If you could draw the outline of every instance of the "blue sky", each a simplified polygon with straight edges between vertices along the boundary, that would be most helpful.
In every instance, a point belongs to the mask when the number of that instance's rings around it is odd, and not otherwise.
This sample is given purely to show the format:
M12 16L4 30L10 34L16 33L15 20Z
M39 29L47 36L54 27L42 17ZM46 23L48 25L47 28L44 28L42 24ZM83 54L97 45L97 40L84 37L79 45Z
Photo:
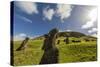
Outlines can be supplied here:
M84 33L88 35L93 35L94 37L97 33L97 7L95 6L78 5L64 4L48 3L39 3L19 1L15 1L14 4L14 38L18 40L18 39L22 39L27 36L31 37L35 37L41 35L42 35L49 32L50 30L54 28L58 28L60 32L61 31L75 31Z

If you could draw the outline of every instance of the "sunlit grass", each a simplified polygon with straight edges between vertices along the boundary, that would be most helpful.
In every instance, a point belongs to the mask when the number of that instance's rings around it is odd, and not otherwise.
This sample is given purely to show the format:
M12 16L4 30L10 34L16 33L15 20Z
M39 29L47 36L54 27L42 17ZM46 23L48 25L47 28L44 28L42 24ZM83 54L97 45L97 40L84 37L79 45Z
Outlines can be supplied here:
M59 38L61 39L60 44L56 44L57 47L59 51L59 57L58 59L59 63L76 62L81 62L92 61L96 61L97 59L97 55L96 57L97 52L96 41L94 41L84 42L84 41L77 43L70 42L69 44L65 44L63 41L64 38ZM20 41L14 42L14 61L14 65L34 65L39 64L39 63L41 59L43 54L43 50L41 49L43 45L43 40L29 40L28 43L28 47L24 50L19 51L15 51L20 45L21 43ZM70 40L72 39L71 37Z

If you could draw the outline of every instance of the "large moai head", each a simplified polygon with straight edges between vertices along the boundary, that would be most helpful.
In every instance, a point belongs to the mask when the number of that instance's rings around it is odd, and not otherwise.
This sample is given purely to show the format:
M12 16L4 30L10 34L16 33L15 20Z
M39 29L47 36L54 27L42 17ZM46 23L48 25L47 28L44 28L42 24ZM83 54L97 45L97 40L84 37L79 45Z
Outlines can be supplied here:
M26 37L25 40L29 40L29 37Z
M48 34L51 36L49 37L53 37L59 32L57 28L52 29Z
M49 34L49 41L50 45L54 48L56 47L55 44L57 37L58 32L59 32L57 28L52 29L48 34Z
M58 33L58 29L55 28L51 30L50 31L49 33L44 35L45 41L44 39L44 44L43 49L47 50L52 49L56 47L55 45L57 33Z

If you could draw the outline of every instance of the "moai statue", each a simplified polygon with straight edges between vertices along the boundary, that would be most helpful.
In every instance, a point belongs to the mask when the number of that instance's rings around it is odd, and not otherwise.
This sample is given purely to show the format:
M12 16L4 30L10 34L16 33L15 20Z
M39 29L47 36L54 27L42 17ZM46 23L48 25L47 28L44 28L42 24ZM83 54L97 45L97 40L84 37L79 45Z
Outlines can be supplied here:
M64 42L66 42L65 38L63 41Z
M55 27L55 29L52 29L48 34L44 35L45 38L44 43L42 48L44 51L44 53L40 62L40 64L49 64L58 63L58 55L59 53L57 48L55 44L56 40L57 36L56 38L58 31Z
M58 39L57 44L60 44L60 40L59 41Z
M17 48L16 51L24 50L27 46L27 43L29 39L27 36L24 41L23 39L23 41L20 46L20 47Z
M59 30L55 28L53 29L49 32L50 37L49 35L49 45L51 42L52 48L56 48L55 44L56 44L57 35L59 31L57 31Z
M65 40L66 44L69 44L69 37L67 35Z

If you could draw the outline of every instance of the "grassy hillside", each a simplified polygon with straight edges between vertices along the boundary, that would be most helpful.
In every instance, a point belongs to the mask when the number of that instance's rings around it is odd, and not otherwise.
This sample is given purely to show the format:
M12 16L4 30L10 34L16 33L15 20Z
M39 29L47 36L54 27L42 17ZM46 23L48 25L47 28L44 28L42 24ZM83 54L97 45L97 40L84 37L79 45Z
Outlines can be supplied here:
M87 42L83 40L84 37L77 38L75 37L69 37L69 44L67 44L62 40L66 39L63 37L59 37L58 39L57 37L56 43L59 39L61 41L59 42L61 43L57 44L56 45L59 50L59 57L58 59L59 63L63 63L76 62L81 62L85 61L83 62L90 61L96 61L97 59L96 60L97 56L96 57L97 50L96 52L97 48L96 45L97 45L96 41L89 41ZM41 49L43 45L43 41L45 40L42 39L31 39L33 40L29 40L28 43L28 47L24 50L19 51L15 51L20 45L21 43L21 41L15 41L14 43L14 65L32 65L30 64L34 65L39 64L40 61L43 55L43 52L45 52ZM77 39L82 41L77 43L72 42L72 40L78 40Z

